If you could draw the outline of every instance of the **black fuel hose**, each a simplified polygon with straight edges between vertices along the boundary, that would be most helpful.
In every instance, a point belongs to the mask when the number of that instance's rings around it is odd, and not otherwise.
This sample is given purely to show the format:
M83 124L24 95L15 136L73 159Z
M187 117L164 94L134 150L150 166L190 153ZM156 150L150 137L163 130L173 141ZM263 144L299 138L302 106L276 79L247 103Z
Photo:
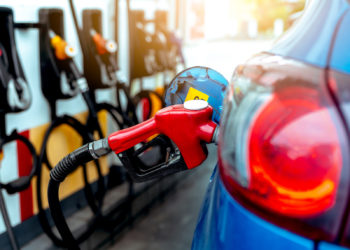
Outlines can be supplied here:
M11 246L13 250L19 250L20 248L16 237L13 231L9 216L5 203L5 201L2 193L0 189L0 208L3 218L8 236L10 240Z
M77 169L77 167L98 158L111 152L107 139L101 139L101 140L90 142L71 153L62 159L50 172L50 180L48 190L48 198L51 215L62 238L62 242L64 242L64 246L70 249L79 249L79 243L81 243L84 238L80 236L76 238L71 231L67 223L60 204L59 195L59 191L60 183L63 182L68 175ZM100 111L104 109L109 112L112 117L116 120L119 110L106 103L97 105L97 110ZM148 98L151 104L150 95L151 91L146 91L141 93L139 98ZM103 218L102 214L100 213L94 218ZM129 196L132 194L129 190ZM130 184L132 187L132 180ZM160 96L156 94L158 98Z
M32 157L32 168L30 174L27 176L23 176L16 179L15 180L5 184L4 183L0 183L0 188L6 190L8 194L12 194L23 191L29 187L31 183L31 179L33 178L37 171L38 167L38 157L35 149L31 142L25 137L21 135L15 130L8 136L6 136L1 140L0 145L0 150L2 149L4 145L10 142L15 141L20 141L26 146L30 153Z
M116 95L117 107L119 107L122 111L125 117L124 121L126 126L129 127L138 123L138 120L136 114L136 106L134 102L130 96L130 89L126 84L122 82L118 82L116 88ZM122 108L123 107L122 103L123 95L126 100L126 107L124 112Z
M52 166L49 161L47 155L46 149L49 137L53 130L61 125L65 124L69 126L77 132L83 139L83 143L87 143L93 139L86 127L73 117L67 116L58 117L53 121L48 129L45 134L41 150L39 159L40 163L45 163L48 169L51 170ZM98 161L95 161L95 164L98 175L98 186L97 197L100 198L96 201L92 190L91 185L88 181L86 168L83 164L84 183L85 181L84 190L85 196L87 200L89 206L92 211L95 215L92 220L91 224L95 224L95 222L101 213L100 210L105 191L105 187L104 178L101 171ZM43 230L49 238L53 241L55 245L60 246L67 247L66 243L52 232L49 220L43 207L42 200L42 166L41 164L37 172L37 177L36 181L37 187L37 201L39 213L38 212L38 217ZM76 238L80 242L84 241L95 229L92 225L83 234Z
M111 152L108 142L107 138L88 143L77 149L62 159L50 172L50 180L48 188L48 197L49 205L52 217L56 225L57 229L61 235L66 247L69 249L79 249L79 240L76 240L68 226L64 216L62 210L59 199L59 191L60 183L63 182L68 175L77 169L78 166L85 164L91 161L107 154Z
M96 104L96 108L97 112L103 111L107 111L112 118L118 126L119 128L123 128L123 127L125 123L125 116L121 110L121 109L112 105L108 103L102 102L104 103L98 103Z
M102 102L104 103L97 103L96 105L96 109L97 113L102 111L106 111L118 127L120 129L122 129L131 126L132 123L126 121L126 115L117 105L116 107L108 103ZM108 180L107 183L107 189L115 187L127 181L129 186L129 190L133 190L132 185L133 187L133 181L129 178L122 165L117 164L113 164L109 166ZM131 197L133 193L132 192L128 192L127 197ZM87 125L89 126L89 122Z
M45 134L39 159L41 163L45 163L50 171L53 167L48 158L46 149L49 137L53 130L61 125L66 124L76 131L83 139L83 144L93 140L92 133L88 130L89 124L84 125L74 118L68 115L61 117L56 117L48 129ZM101 208L103 204L103 199L106 189L103 176L100 167L99 162L95 159L95 164L98 175L98 191L94 194L88 180L86 167L83 164L84 193L89 206L93 213L96 214L96 218L101 216ZM38 217L44 231L56 246L66 246L65 242L55 235L52 230L42 203L42 189L41 185L42 179L42 172L40 168L37 174L37 200L39 212ZM124 118L119 109L107 103L100 103L98 104L93 104L96 114L101 111L107 111L108 113L121 129L124 123ZM90 226L90 231L79 237L76 241L80 242L84 241L94 230L94 226ZM88 120L97 121L97 115L88 119ZM133 184L129 177L129 186ZM115 185L108 183L109 186L115 186ZM122 166L114 166L118 168ZM127 196L131 196L130 192ZM132 188L128 189L132 191ZM116 184L120 184L120 182Z
M84 99L88 107L89 113L89 117L93 124L92 129L93 130L97 131L100 138L103 138L103 135L101 127L98 121L96 106L91 96L89 91L85 91L83 92L82 93L83 99Z

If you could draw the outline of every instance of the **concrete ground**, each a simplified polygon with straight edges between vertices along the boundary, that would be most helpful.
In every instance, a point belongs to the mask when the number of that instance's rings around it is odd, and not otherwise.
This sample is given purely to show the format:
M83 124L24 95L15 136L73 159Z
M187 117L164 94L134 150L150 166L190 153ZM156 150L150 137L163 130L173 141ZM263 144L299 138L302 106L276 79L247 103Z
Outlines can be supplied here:
M211 145L209 149L209 157L203 165L194 170L194 173L179 184L174 192L167 196L165 202L152 208L148 215L141 220L129 231L113 245L107 248L111 250L162 250L166 249L171 250L181 250L190 249L193 235L196 225L197 219L210 177L217 161L216 152L217 147Z
M190 249L193 235L201 205L206 191L210 176L217 162L217 146L212 144L207 146L209 153L205 162L200 166L193 170L180 173L181 179L175 187L164 197L164 201L159 201L150 208L148 213L142 216L130 227L120 235L111 238L106 242L109 232L99 229L90 238L80 245L81 249L88 250L96 249L125 250L164 250L162 249L177 250ZM92 216L91 211L86 207L67 219L70 226L73 231L79 230L87 224ZM29 250L52 250L57 249L46 235L42 234L24 246L22 249ZM107 194L105 205L107 208L113 201L118 200L125 191L117 189Z

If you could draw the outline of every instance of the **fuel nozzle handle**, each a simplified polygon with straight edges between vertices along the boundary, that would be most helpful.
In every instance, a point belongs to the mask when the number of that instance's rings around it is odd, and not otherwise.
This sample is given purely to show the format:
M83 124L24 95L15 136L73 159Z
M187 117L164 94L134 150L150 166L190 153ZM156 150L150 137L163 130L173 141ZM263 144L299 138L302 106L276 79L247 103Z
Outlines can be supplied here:
M55 56L57 60L57 63L61 69L61 70L65 72L69 81L75 82L77 86L81 92L85 92L89 89L85 79L79 70L73 59L76 54L76 49L67 43L63 38L56 34L53 30L49 30L50 43L54 51Z
M57 182L62 182L66 176L76 169L79 165L84 164L94 159L97 159L113 151L118 154L127 150L155 134L163 134L172 140L178 148L188 169L194 168L200 165L207 157L206 151L202 146L202 142L210 143L215 141L217 129L217 124L211 120L213 109L207 102L200 100L192 100L179 105L170 106L161 110L156 113L155 117L137 125L129 128L118 131L112 134L107 138L91 142L77 149L62 159L50 173L51 179Z
M58 60L62 60L69 59L73 58L77 53L76 54L76 49L67 43L63 38L56 34L53 30L49 30L49 34L51 46L52 46L55 52L55 55Z
M170 138L176 145L180 151L183 158L188 168L191 169L196 167L202 163L207 157L206 151L202 146L202 142L208 143L213 142L216 132L217 124L211 120L213 108L209 106L207 102L199 100L186 102L185 104L176 105L165 108L156 113L155 117L130 128L118 131L112 134L108 138L108 142L111 149L113 151L117 154L124 151L145 140L155 134L163 134Z
M106 72L107 76L101 76L103 77L107 77L102 80L104 84L109 85L114 85L118 79L116 75L118 70L115 54L116 54L118 48L117 44L114 40L110 40L106 39L99 33L94 29L90 29L90 35L93 42L95 46L94 54L95 54L100 58L97 61L101 68L101 72Z
M98 54L102 55L108 53L108 54L112 54L116 52L118 47L116 42L112 40L106 40L106 39L102 37L103 36L96 31L97 30L91 29L90 32L91 37L93 41L95 44Z

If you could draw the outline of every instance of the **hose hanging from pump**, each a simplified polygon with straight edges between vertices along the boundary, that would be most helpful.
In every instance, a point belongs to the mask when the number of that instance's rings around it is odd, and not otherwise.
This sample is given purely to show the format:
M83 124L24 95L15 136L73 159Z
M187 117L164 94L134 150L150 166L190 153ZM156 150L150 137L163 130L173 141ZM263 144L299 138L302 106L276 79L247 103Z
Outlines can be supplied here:
M55 129L62 125L66 125L73 129L83 140L83 144L93 140L93 132L97 130L99 137L104 137L97 118L97 111L106 110L120 127L124 123L118 110L107 104L96 104L94 99L91 95L86 80L77 68L72 58L75 54L73 48L52 30L48 30L50 41L54 54L55 61L60 69L66 73L68 81L72 83L72 86L78 89L82 95L88 107L89 113L88 124L84 125L74 118L68 115L60 116L56 116L56 100L48 100L50 104L52 121L45 134L40 154L40 162L45 164L50 171L52 167L47 155L47 146L50 135ZM98 188L96 194L93 193L91 185L88 181L86 166L83 166L84 192L87 202L90 208L95 215L91 222L91 226L76 238L78 242L82 242L94 231L95 227L102 215L101 209L106 188L104 177L101 171L101 167L96 159L95 164L98 176L97 186ZM44 231L56 245L66 247L66 243L53 233L47 216L44 209L42 201L42 169L40 168L38 172L37 185L37 200L39 211L39 219Z
M98 189L97 193L99 194L100 199L96 201L92 189L91 184L88 182L86 166L82 165L83 169L84 189L84 193L88 204L91 210L95 215L89 228L77 238L77 242L82 242L91 235L95 228L94 224L97 222L100 214L100 209L102 205L102 200L105 187L103 176L98 161L94 161L94 165L96 168L98 179L97 183ZM51 133L57 128L62 125L66 125L73 129L82 139L84 144L94 139L84 125L74 118L66 115L61 117L57 117L50 125L45 134L39 157L40 164L45 164L49 171L52 167L47 155L47 146ZM54 243L55 245L63 247L67 246L66 242L54 234L52 230L42 202L42 170L40 169L37 173L36 183L37 189L36 188L37 193L38 217L43 230Z
M46 96L50 104L52 121L48 129L45 134L40 154L40 163L45 163L46 167L51 170L52 166L49 162L46 149L49 137L54 130L56 128L64 124L69 126L82 137L84 143L93 140L92 131L97 131L100 137L103 137L102 131L98 122L96 108L93 101L89 95L89 89L85 79L80 73L72 58L74 55L74 50L59 36L51 30L48 30L48 34L54 54L55 62L60 69L65 72L68 80L71 84L73 88L78 89L82 95L87 105L92 123L90 124L92 129L90 129L71 116L66 115L62 116L57 116L56 111L56 99L50 101L50 96ZM101 209L103 202L104 195L106 192L106 187L99 162L95 160L95 165L98 175L98 189L96 194L94 196L92 189L90 182L89 184L85 166L83 166L84 192L89 206L95 215L92 221L92 226L88 228L78 237L78 241L83 241L93 232L95 227L93 226L101 214ZM66 246L65 242L55 235L52 231L42 203L41 191L42 173L42 169L38 170L37 187L39 218L44 231L57 246ZM51 54L51 50L47 52Z
M85 150L73 155L61 164L61 170L69 170L69 173L75 170L79 165L83 165L85 186L84 190L89 205L95 215L88 228L84 233L75 238L65 222L62 210L51 214L55 222L57 221L56 217L60 217L63 221L57 223L62 223L60 227L66 228L68 233L62 233L62 240L56 236L52 231L44 210L42 205L41 188L41 171L38 175L38 180L37 184L38 188L37 193L38 197L39 217L44 230L56 245L72 248L74 249L78 244L84 240L93 232L96 225L103 217L101 212L102 200L104 198L99 199L96 206L94 195L91 190L90 185L87 181L87 176L85 164L85 160L92 161L94 158L97 163L96 155L92 158L80 158ZM128 103L127 104L128 112L125 116L121 110L120 104L119 109L105 103L99 104L95 103L94 99L86 86L86 82L79 81L82 77L72 62L69 66L72 77L77 80L78 85L88 106L90 116L89 121L93 123L91 127L97 129L100 137L103 137L98 125L97 116L97 112L101 110L106 110L121 128L126 125L129 126L138 122L136 116L136 108L133 101L129 96L129 89L124 89L127 96ZM55 117L45 136L44 141L40 155L40 161L45 162L49 170L51 166L46 153L46 147L50 133L57 127L63 124L69 125L71 127L83 137L84 144L92 139L88 134L92 132L85 127L80 125L78 121L74 121L74 118L66 116L62 117ZM58 191L59 183L53 184L50 180L49 188L50 192ZM60 206L59 199L49 195L49 203ZM70 3L76 27L80 36L80 31L77 26L77 21L71 0ZM149 94L141 93L140 97L147 98L151 104L151 99ZM66 166L77 163L75 159L79 160L80 164L70 169ZM85 47L84 43L80 43L84 52ZM99 181L104 177L99 173ZM101 193L97 197L104 197ZM119 104L121 99L117 98ZM161 96L156 96L161 100ZM97 169L99 172L99 167L97 164ZM52 173L56 173L53 168ZM63 171L63 175L68 173ZM103 185L98 185L99 189ZM118 117L122 117L121 121ZM55 36L52 33L52 38ZM130 117L132 119L126 119ZM87 145L93 145L91 143ZM81 131L88 130L84 132Z

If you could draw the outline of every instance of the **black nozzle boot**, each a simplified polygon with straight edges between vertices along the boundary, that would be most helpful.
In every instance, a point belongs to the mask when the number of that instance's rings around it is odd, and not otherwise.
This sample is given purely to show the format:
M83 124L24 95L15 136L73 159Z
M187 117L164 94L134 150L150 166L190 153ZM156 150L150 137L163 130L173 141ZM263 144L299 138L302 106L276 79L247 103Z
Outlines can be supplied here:
M12 9L0 7L0 28L1 32L0 41L0 113L7 113L20 112L28 109L31 103L32 96L22 68L17 51L14 34L14 24Z

